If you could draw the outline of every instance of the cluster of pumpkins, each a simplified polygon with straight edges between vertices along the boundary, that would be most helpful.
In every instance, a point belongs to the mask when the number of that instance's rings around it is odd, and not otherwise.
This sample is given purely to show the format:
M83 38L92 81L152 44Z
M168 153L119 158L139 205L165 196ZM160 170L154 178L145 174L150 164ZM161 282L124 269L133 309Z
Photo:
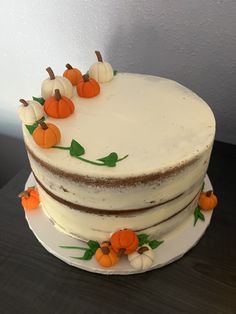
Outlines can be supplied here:
M100 92L100 87L99 83L105 83L111 81L114 75L113 67L108 62L104 62L99 51L95 51L98 61L90 67L88 72L84 76L79 69L73 67L69 64L66 65L66 69L62 76L55 76L53 71L49 66L46 70L50 77L44 80L41 87L41 95L44 101L43 107L38 101L20 99L21 105L18 110L18 113L22 122L26 125L31 125L38 121L38 126L33 133L33 139L41 148L49 148L59 143L61 136L59 128L55 125L51 123L47 123L40 121L44 116L45 113L52 118L60 119L69 117L74 111L75 107L71 99L73 95L73 87L75 87L79 97L88 98L97 96Z
M139 242L138 238L136 234L133 230L129 229L123 229L113 233L109 241L102 242L98 248L95 253L95 257L97 261L101 266L106 267L110 267L115 265L119 262L121 255L126 255L131 266L138 270L143 270L148 269L152 265L154 260L154 255L153 250L147 243L139 247Z

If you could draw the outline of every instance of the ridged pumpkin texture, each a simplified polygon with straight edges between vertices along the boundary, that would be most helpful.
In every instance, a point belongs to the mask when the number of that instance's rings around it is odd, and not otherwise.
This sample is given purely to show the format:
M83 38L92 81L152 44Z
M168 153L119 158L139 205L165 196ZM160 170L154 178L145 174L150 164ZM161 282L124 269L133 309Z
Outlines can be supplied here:
M53 118L61 119L66 118L71 115L74 111L75 108L73 103L70 99L65 96L61 96L59 89L55 90L55 95L50 97L45 101L44 106L44 110L47 115Z
M121 254L123 253L127 255L135 251L137 251L136 250L138 246L138 238L134 231L133 231L129 229L123 229L125 230L121 230L114 233L113 234L111 238L111 244L113 249L116 253Z
M100 92L100 87L97 81L92 78L89 78L88 75L84 75L82 80L80 80L77 86L77 92L80 97L87 98L91 98L97 96Z
M205 192L201 192L199 197L198 204L199 205L201 209L206 211L214 209L217 205L218 201L216 196L212 191L209 191Z
M38 191L34 188L30 187L32 188L29 188L25 191L19 194L19 197L21 197L21 203L24 209L25 209L29 210L34 209L38 207L40 202Z
M49 148L58 144L60 140L61 136L59 128L55 125L51 123L47 123L41 122L40 123L36 129L34 131L32 136L37 145L38 145L43 148Z
M97 261L101 266L106 267L110 267L115 265L119 262L119 258L112 248L110 244L111 243L105 242L100 245L100 248L98 248L95 254L95 257Z
M76 86L82 78L82 74L79 69L75 68L74 68L69 64L66 65L67 69L64 71L63 76L65 77L70 81L73 86Z

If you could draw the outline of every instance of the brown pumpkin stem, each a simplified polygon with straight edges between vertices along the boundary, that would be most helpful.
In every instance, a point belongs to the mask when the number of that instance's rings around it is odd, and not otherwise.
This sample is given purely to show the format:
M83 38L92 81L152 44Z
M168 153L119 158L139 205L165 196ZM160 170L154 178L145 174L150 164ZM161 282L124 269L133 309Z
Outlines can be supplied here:
M112 245L111 244L111 242L109 241L103 241L102 244Z
M46 68L47 73L48 72L50 79L50 80L54 80L55 78L55 76L53 70L52 71L51 67L47 67L49 68Z
M107 247L101 247L101 250L104 255L108 255L110 253L110 249Z
M20 198L22 197L29 198L30 196L30 194L26 191L24 191L18 194L19 199Z
M60 90L59 89L55 89L55 95L54 96L57 101L59 101L61 98Z
M68 63L66 64L66 68L70 70L74 68Z
M97 57L98 62L103 62L103 59L101 54L100 51L95 51L95 53Z
M89 80L89 75L87 73L83 75L83 78L84 82L88 82Z
M43 130L47 130L48 128L47 124L45 122L41 121L39 121L39 123Z
M145 252L149 250L149 248L145 246L142 247L138 249L138 253L141 255Z
M26 107L29 105L27 101L23 99L20 99L19 102L20 102Z
M210 190L206 192L206 196L208 197L212 197L211 196L213 192L214 191Z
M125 253L126 249L122 248L121 248L117 254L118 257L120 257Z

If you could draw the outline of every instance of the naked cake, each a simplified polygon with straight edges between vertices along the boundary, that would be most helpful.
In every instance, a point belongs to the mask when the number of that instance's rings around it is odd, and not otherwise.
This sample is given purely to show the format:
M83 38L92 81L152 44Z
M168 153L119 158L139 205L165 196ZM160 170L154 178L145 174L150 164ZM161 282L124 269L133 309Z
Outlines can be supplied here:
M108 241L113 233L124 229L132 230L136 235L145 234L152 239L164 239L167 234L180 227L189 216L193 216L196 209L208 166L215 134L215 119L210 107L198 95L175 81L164 78L142 74L120 73L113 70L110 64L103 61L97 52L98 62L92 66L86 75L82 76L81 72L68 64L64 76L55 76L51 68L47 69L49 76L42 84L41 97L30 101L21 100L22 105L19 110L25 144L33 174L35 178L43 210L50 220L63 232L81 240Z

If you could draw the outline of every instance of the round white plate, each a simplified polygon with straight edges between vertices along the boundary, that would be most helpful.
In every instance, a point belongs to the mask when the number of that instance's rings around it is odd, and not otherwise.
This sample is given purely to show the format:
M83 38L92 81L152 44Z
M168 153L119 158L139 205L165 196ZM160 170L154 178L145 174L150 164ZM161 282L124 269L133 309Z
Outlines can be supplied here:
M25 216L30 228L38 240L49 252L70 265L83 269L87 271L111 275L114 274L126 275L140 273L148 270L140 271L139 271L132 268L129 263L127 257L123 257L116 266L109 268L105 268L99 265L93 257L90 261L85 261L71 258L71 256L79 256L83 255L84 251L72 249L64 249L59 246L74 246L87 247L86 243L72 237L58 230L52 223L44 213L40 205L37 209L25 211ZM194 215L190 216L181 226L170 233L163 239L155 239L158 240L165 240L158 248L154 250L155 259L153 264L149 270L162 267L180 258L197 243L204 233L210 222L212 214L212 210L204 213L205 221L198 220L195 226L193 226L194 219ZM35 179L31 173L24 187L35 186ZM204 190L213 190L209 179L206 175Z

